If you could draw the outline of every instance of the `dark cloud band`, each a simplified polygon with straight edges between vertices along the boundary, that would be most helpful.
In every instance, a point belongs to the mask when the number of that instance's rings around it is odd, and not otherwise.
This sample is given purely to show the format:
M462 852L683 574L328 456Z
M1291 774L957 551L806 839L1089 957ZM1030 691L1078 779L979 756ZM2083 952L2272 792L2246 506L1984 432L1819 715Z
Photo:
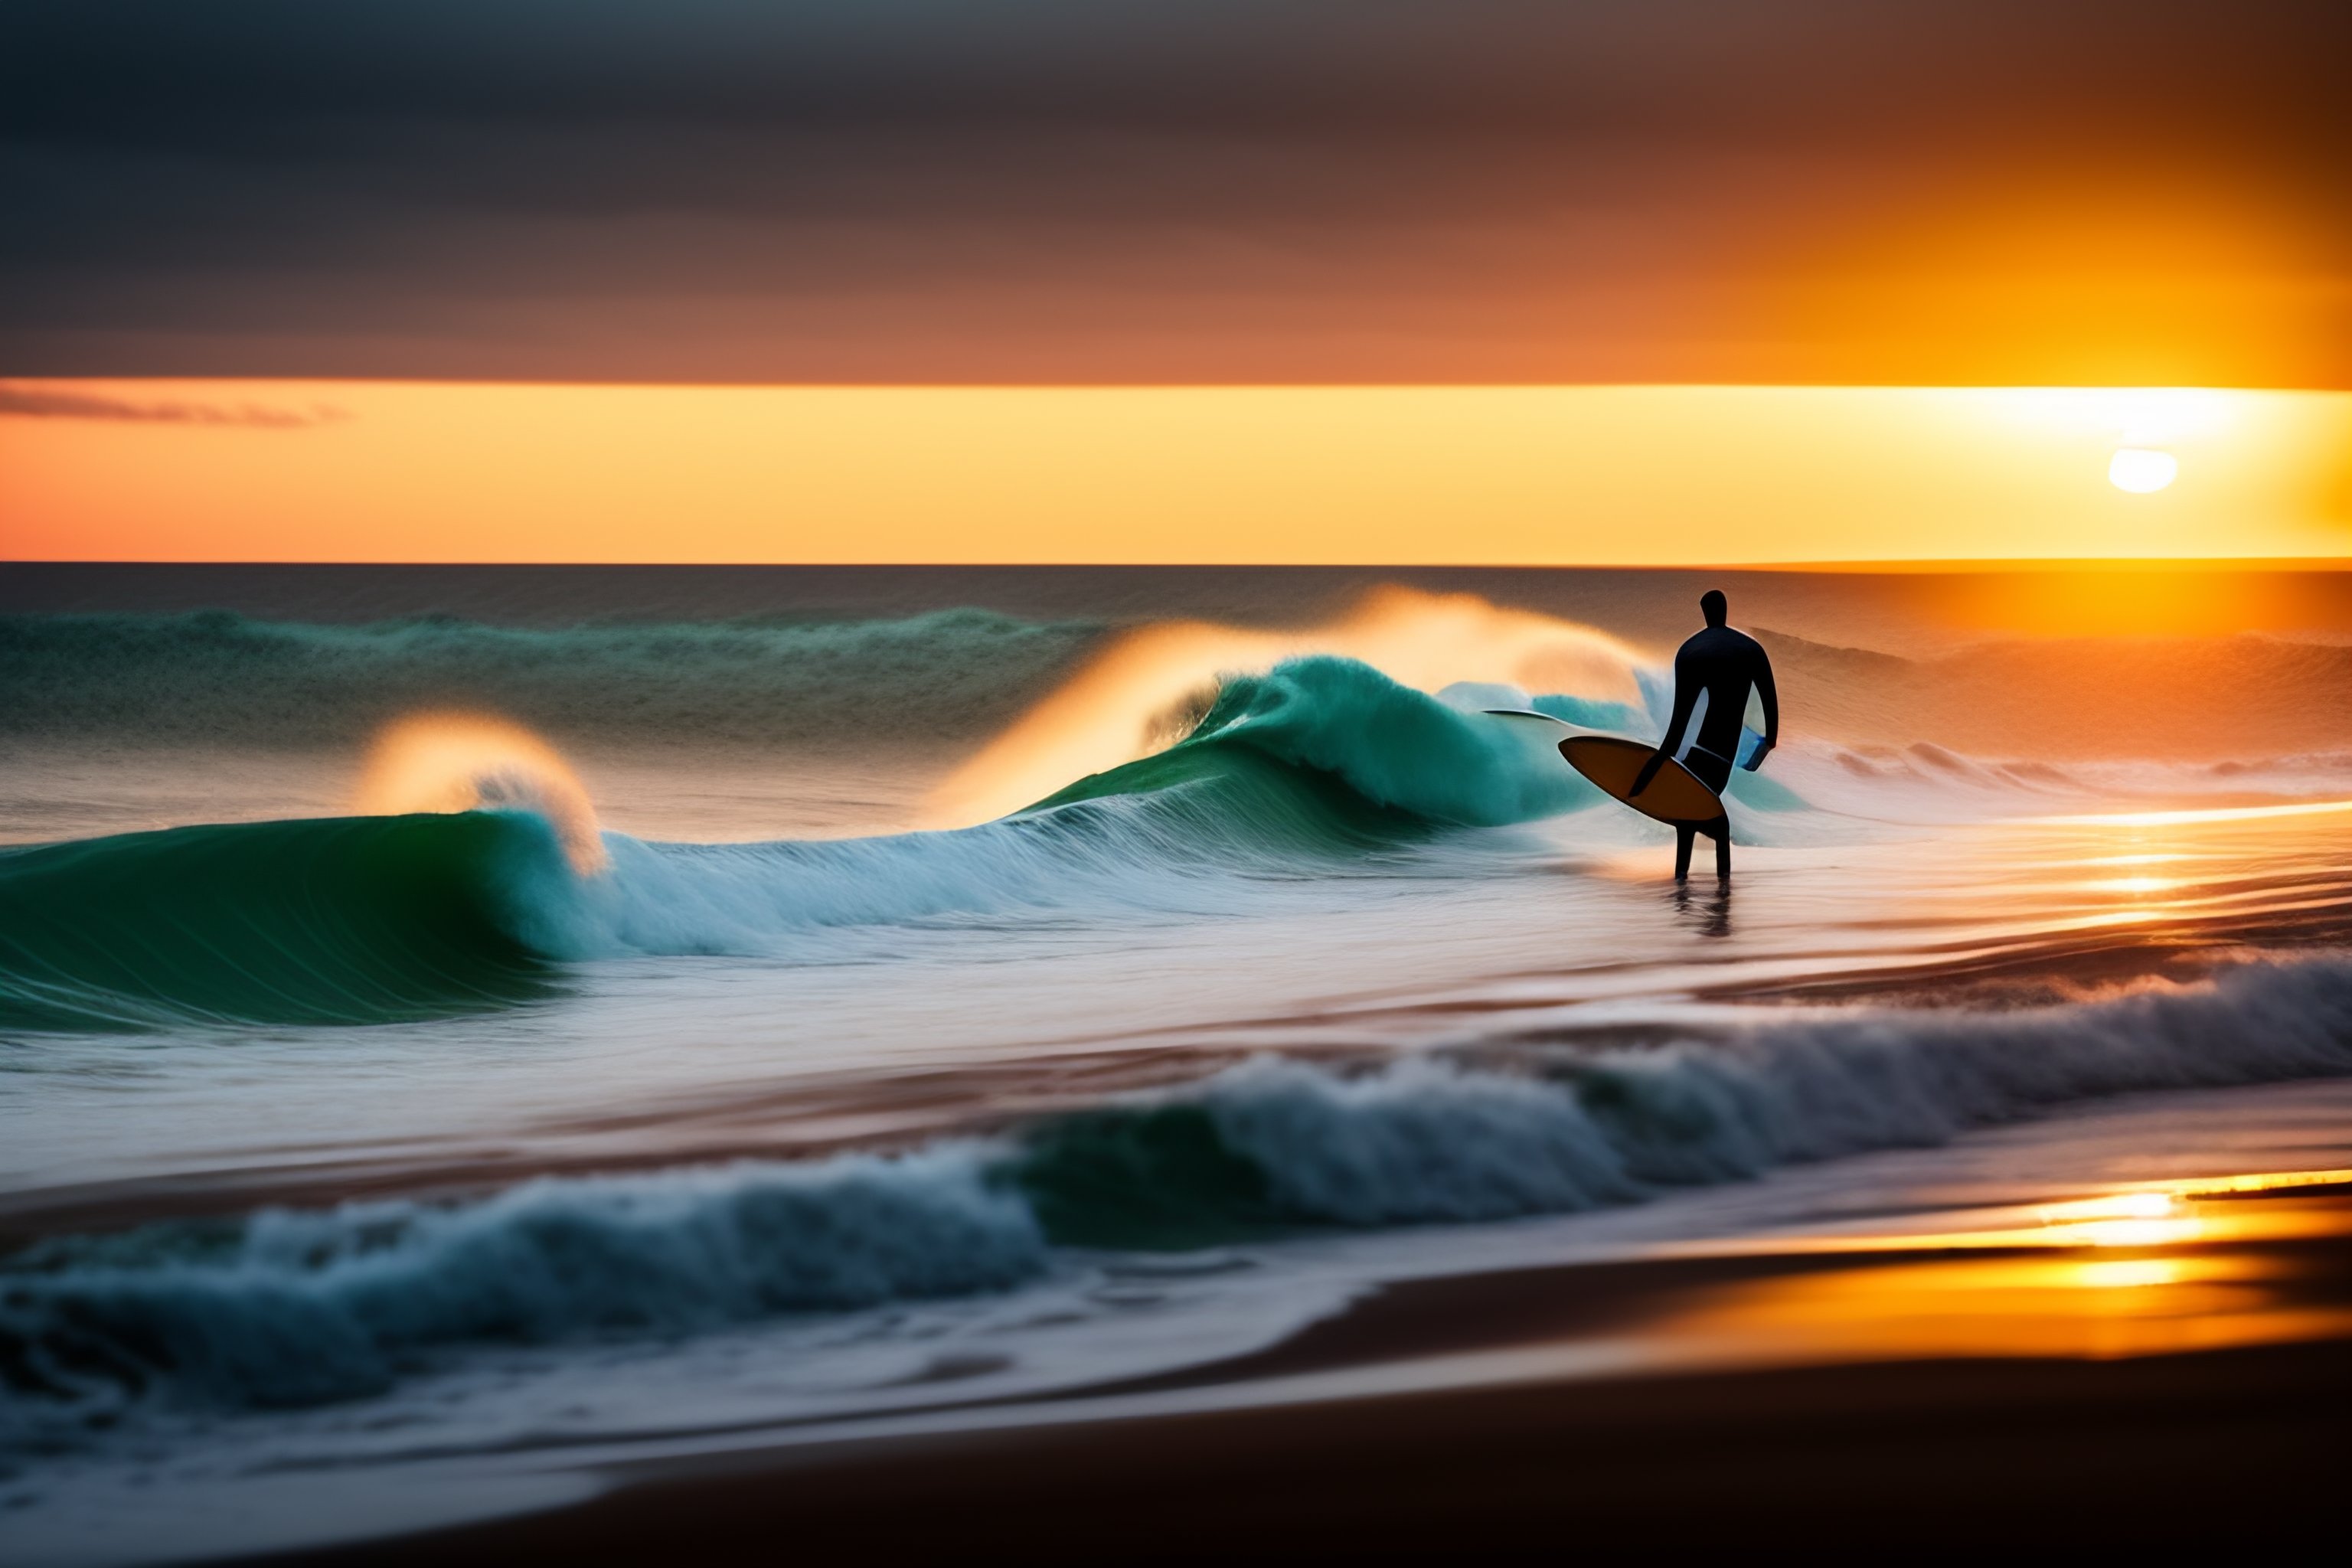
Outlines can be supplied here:
M0 367L16 374L367 374L667 380L2187 379L2352 385L2352 113L2334 78L2352 29L2341 4L1827 0L864 0L856 5L708 0L409 0L397 6L323 6L302 0L17 0L0 25Z
M278 430L309 428L344 421L351 416L346 411L323 404L299 410L248 404L227 405L178 400L140 401L52 388L22 387L0 384L0 418L8 416L238 427Z

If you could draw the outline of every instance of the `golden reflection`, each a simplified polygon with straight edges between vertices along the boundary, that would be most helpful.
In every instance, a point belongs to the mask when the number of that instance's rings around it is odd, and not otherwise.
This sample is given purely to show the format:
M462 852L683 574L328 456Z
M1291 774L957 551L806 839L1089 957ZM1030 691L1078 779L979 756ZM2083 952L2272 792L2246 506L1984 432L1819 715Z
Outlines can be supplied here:
M2148 1288L2180 1283L2192 1277L2194 1270L2187 1260L2172 1258L2095 1262L2074 1265L2076 1283L2086 1289L2102 1289Z
M2200 1239L2205 1235L2203 1221L2194 1216L2184 1216L2166 1219L2126 1219L2097 1221L2067 1227L2067 1234L2058 1239L2056 1245L2082 1245L2107 1248L2145 1247L2187 1243Z
M2352 1308L2336 1301L2330 1257L2352 1229L2352 1169L2322 1168L2138 1183L2071 1199L1938 1215L1941 1226L1775 1239L1773 1256L1814 1258L1813 1266L1706 1288L1657 1326L1664 1352L1693 1363L1716 1364L1991 1356L2115 1359L2352 1336ZM1741 1248L1689 1248L1689 1255L1740 1256Z
M2170 1192L2158 1190L2137 1191L2045 1206L2040 1211L2044 1224L2063 1224L2095 1220L2127 1218L2146 1219L2164 1217L2174 1213L2180 1200Z
M2163 826L2352 813L2352 800L2333 800L2270 805L2187 809L2115 814L2056 816L2037 819L2043 825L2128 827Z
M2180 879L2149 876L2135 876L2086 881L2078 885L2084 891L2134 895L2143 895L2166 891L2187 885Z
M2276 857L2267 863L2246 851L2352 811L2352 799L2329 799L2257 805L2230 805L2041 818L2021 825L2011 877L2023 894L2059 918L2051 929L2104 931L2195 928L2210 921L2252 915L2280 919L2297 910L2323 907L2310 900L2332 897L2335 889L2311 888L2301 869Z
M2281 1203L2198 1202L2262 1196L2288 1198L2311 1190L2352 1185L2352 1168L2321 1168L2303 1171L2247 1173L2135 1184L2098 1195L2042 1204L1963 1211L1944 1216L1946 1229L1833 1234L1775 1240L1779 1249L1811 1255L1907 1251L1929 1246L1940 1251L2032 1250L2169 1245L2186 1241L2233 1244L2288 1240L2352 1232L2352 1201Z
M2048 1356L2106 1358L2173 1353L2352 1335L2352 1309L2312 1304L2303 1281L2312 1267L2288 1246L2352 1234L2352 1203L2330 1189L2352 1184L2352 1170L2327 1168L2135 1184L2110 1192L2021 1208L1977 1212L1945 1232L1822 1237L1797 1251L1856 1253L1855 1267L1802 1271L1712 1289L1664 1329L1692 1356L1734 1360L1874 1360L1937 1356ZM2121 1247L2148 1251L2147 1257L2102 1257Z
M2199 1217L2185 1211L2179 1199L2168 1193L2149 1190L2053 1205L2041 1211L2042 1224L2061 1233L2057 1245L2078 1245L2107 1248L2164 1246L2197 1240L2204 1234Z
M2208 1255L2109 1261L2077 1261L2036 1258L1921 1262L1789 1276L1719 1289L1670 1326L1685 1345L1738 1346L1744 1354L1809 1359L1890 1359L1943 1355L2057 1356L2106 1358L2218 1349L2336 1335L2352 1329L2352 1313L2294 1305L2283 1289L2301 1272L2291 1261L2275 1258Z

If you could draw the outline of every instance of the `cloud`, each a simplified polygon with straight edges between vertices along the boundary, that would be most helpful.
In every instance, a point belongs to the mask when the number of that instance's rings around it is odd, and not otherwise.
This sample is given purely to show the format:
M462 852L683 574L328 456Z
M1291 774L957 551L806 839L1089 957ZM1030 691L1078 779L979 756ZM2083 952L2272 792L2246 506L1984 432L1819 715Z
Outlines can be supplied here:
M347 411L320 403L300 410L247 404L224 405L182 401L141 402L85 393L0 384L0 417L14 416L268 429L301 429L339 423L352 417Z
M2132 378L2352 383L2352 117L2335 65L2352 50L2352 13L2338 0L1908 0L1898 5L1829 0L406 0L397 6L323 6L311 0L14 0L0 23L0 361L15 374L842 381L1999 378L2016 344L2099 321L2082 374L2113 361L2108 340L2149 345ZM2058 219L2079 214L2116 239L2052 294L2027 275L2081 248ZM2202 234L2263 233L2235 258L2183 260ZM2188 338L2246 345L2233 363L2164 356ZM1950 247L2007 234L2003 276ZM2171 218L2102 218L2102 201Z

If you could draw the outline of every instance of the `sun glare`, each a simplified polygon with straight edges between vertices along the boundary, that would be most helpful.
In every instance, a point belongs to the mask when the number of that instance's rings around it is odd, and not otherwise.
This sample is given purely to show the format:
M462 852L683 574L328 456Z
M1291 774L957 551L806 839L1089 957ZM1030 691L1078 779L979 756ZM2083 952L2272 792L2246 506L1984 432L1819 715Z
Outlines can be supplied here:
M2163 489L2172 483L2178 473L2178 461L2170 453L2149 448L2124 447L2116 450L2112 457L2108 471L2109 481L2119 489L2137 494L2150 493Z

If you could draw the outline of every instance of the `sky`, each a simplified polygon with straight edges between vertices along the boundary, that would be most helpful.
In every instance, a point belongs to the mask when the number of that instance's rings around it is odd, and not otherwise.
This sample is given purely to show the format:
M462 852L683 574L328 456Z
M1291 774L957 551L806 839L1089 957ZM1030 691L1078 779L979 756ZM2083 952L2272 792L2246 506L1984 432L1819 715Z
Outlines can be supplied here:
M935 562L1537 564L2352 554L2352 394L2220 390L1682 387L750 387L123 381L0 384L0 514L17 558L470 561ZM2176 472L2159 491L2134 494L2111 480L2117 452L2161 453Z
M2007 0L418 0L366 8L289 0L11 0L0 25L0 553L111 556L193 536L218 553L288 548L268 498L376 482L374 464L467 464L490 494L468 513L514 560L560 544L514 522L567 490L547 421L583 416L653 474L670 459L669 408L728 409L713 429L772 429L775 400L567 403L557 386L841 388L795 416L893 426L924 469L956 474L958 431L1029 404L939 401L929 388L1328 389L1298 402L1303 471L1339 447L1342 388L1581 387L1677 387L2104 385L2352 391L2351 10L2336 0L2088 0L2064 5ZM1145 552L1277 526L1292 559L1499 558L1531 545L1510 507L1451 524L1475 537L1418 543L1411 526L1232 506L1232 486L1287 470L1217 440L1277 405L1191 403L1153 438L1131 395L1014 443L1040 464L1083 468L1098 422L1154 476L1192 466L1181 524L1130 525ZM676 479L709 510L662 525L682 551L751 548L753 516L797 518L787 537L824 559L884 536L916 548L1002 526L1005 559L1072 533L1009 524L989 500L874 531L903 474L838 472L784 440L836 501L831 531L750 445L739 472ZM2191 540L2148 504L2121 531L2090 502L2049 551L2085 554L2119 532L2205 552L2281 552L2336 523L2325 460L2305 457L2264 492L2318 496ZM1770 493L1800 497L1839 436L1783 429L1801 398L1664 445L1788 438ZM1418 438L1413 459L1486 495L1540 469L1541 440L1480 475L1496 443L1468 431L1447 452ZM120 416L120 408L284 409L331 383L341 424ZM207 483L132 525L120 468L148 463ZM1867 492L1883 515L1943 515L1930 460ZM327 530L315 548L393 553L446 522L419 512L370 533ZM1587 473L1525 481L1550 499L1620 493L1642 477L1594 451ZM515 422L509 463L421 435L485 416ZM1672 473L1652 473L1654 496L1556 547L1601 549L1622 519L1685 494ZM1319 508L1381 487L1377 460L1351 483L1292 483ZM1828 524L1743 552L1799 559L1844 535ZM439 502L455 495L455 468L403 481ZM1917 540L1925 554L1969 554L1969 532ZM870 389L925 389L881 416ZM650 549L583 526L596 551ZM455 401L422 420L421 387Z

